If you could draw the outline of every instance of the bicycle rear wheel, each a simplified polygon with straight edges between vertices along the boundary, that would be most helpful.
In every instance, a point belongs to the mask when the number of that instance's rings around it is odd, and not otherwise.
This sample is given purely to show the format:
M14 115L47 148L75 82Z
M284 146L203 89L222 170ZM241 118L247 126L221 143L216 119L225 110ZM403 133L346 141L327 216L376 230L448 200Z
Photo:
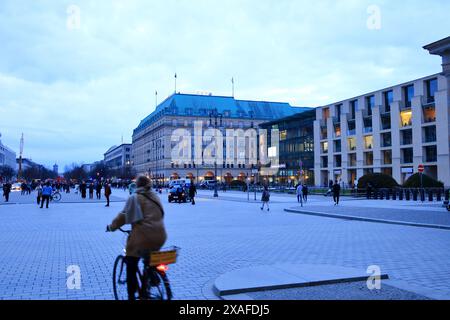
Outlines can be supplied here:
M172 295L169 282L167 276L161 274L154 268L148 268L147 271L147 299L152 300L171 300Z
M116 258L114 265L113 274L113 286L114 296L116 300L128 300L127 281L127 274L126 270L127 266L123 256L121 255Z

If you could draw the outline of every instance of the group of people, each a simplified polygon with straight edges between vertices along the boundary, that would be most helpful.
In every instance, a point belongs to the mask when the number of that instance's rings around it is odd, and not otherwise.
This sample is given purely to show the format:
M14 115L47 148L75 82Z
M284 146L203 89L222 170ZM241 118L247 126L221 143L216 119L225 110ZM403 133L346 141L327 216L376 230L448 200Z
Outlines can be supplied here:
M90 182L89 184L84 181L81 181L83 182L79 185L78 189L81 195L82 199L86 199L87 198L87 194L89 191L89 199L94 199L94 190L96 195L96 199L99 200L101 199L101 192L103 188L104 190L104 194L107 202L106 207L110 207L110 197L112 193L111 186L109 182L110 181L105 181L103 184L99 181Z
M37 192L37 204L41 206L39 207L42 209L44 205L44 203L46 203L46 207L48 210L49 206L50 199L54 190L54 189L50 183L51 182L47 182L44 184L38 183L38 184L35 189Z
M307 202L308 194L308 188L306 184L298 184L296 187L296 192L298 204L299 202L303 208L304 201L305 203Z

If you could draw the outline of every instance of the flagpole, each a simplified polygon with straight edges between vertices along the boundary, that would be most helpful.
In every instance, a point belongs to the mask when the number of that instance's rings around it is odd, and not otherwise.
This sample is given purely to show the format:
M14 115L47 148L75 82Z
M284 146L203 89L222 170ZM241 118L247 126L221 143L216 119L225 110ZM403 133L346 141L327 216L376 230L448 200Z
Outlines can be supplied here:
M231 81L232 83L232 96L234 99L234 77L233 76Z
M174 77L175 79L175 95L177 91L177 75L176 72Z

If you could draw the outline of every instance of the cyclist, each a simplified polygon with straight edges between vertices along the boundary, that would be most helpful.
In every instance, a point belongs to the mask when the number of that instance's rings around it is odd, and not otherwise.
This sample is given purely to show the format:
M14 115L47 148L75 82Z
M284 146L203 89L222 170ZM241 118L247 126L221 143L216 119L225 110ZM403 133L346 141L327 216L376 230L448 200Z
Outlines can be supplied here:
M164 210L158 197L151 189L151 182L146 176L139 176L136 182L137 189L129 198L124 208L107 228L107 231L115 231L126 224L131 224L132 230L127 242L126 248L127 278L127 287L129 300L136 300L135 293L137 290L137 278L138 262L143 255L151 251L159 251L164 244L167 238L164 222Z

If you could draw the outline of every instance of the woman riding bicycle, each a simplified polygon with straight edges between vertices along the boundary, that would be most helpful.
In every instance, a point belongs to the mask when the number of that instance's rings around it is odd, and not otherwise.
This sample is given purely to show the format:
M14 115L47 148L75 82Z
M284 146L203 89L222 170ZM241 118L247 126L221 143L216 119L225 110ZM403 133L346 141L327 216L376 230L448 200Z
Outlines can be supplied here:
M135 293L137 290L137 272L139 259L151 251L159 251L164 244L167 238L164 222L164 210L160 201L157 195L151 191L151 182L146 176L139 176L136 182L137 188L135 194L131 195L127 201L125 207L107 228L107 231L115 231L127 224L132 224L132 231L128 238L126 247L127 279L127 284L128 296L130 300L135 300Z

